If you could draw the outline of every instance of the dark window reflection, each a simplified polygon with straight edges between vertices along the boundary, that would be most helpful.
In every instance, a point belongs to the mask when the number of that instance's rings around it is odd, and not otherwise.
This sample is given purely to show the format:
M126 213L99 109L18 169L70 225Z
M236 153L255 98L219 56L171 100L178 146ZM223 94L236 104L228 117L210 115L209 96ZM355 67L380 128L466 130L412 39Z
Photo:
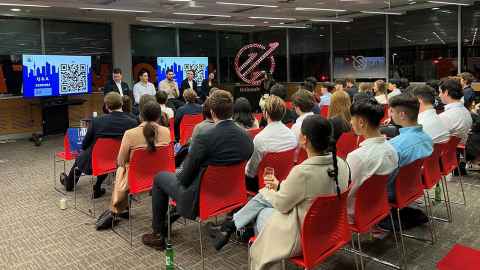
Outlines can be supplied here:
M234 62L236 55L241 48L249 43L249 33L239 33L219 32L220 52L220 79L222 83L236 83L241 82L236 73L234 66Z
M208 31L188 30L181 29L179 38L180 40L180 56L191 57L208 57L209 63L208 69L210 71L208 72L216 70L217 62L217 53L216 32L212 31Z
M479 33L480 23L480 2L475 2L475 4L466 8L462 8L462 54L463 62L462 71L467 71L472 73L476 78L480 78L480 46L479 39L480 31Z
M286 46L286 30L274 30L270 31L254 32L252 35L252 42L261 44L267 48L270 43L278 42L279 46L274 53L274 57L276 66L274 71L273 76L276 81L287 81L287 77ZM263 61L257 68L259 71L264 70L269 70L270 64L268 61Z

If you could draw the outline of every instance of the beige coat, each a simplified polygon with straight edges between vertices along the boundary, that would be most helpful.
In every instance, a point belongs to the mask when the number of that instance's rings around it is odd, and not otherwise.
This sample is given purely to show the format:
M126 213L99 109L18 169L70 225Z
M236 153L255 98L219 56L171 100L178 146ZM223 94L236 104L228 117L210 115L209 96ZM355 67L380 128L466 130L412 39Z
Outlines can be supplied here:
M333 168L332 155L311 157L293 168L286 180L282 182L279 192L263 188L260 192L273 206L278 211L274 211L255 241L250 250L251 258L251 269L255 270L274 269L282 259L300 255L301 253L300 231L305 215L309 208L314 198L321 195L327 195L336 194L336 186L333 178L329 177L327 171L328 168ZM349 169L347 163L338 157L339 178L339 186L342 191L347 189L349 176Z

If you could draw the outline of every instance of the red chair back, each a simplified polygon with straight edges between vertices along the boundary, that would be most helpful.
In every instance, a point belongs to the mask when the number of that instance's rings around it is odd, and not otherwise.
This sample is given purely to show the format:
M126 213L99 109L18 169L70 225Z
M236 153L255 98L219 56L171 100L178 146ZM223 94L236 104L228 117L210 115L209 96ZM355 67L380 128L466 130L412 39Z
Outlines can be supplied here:
M116 171L117 165L117 157L120 149L121 141L120 139L108 138L98 138L96 141L92 151L92 175L95 176L106 174Z
M411 163L400 168L397 176L395 180L395 192L396 202L391 204L395 208L403 208L407 206L419 197L423 195L423 186L421 176L421 167L425 159L420 159Z
M259 123L263 117L263 114L261 113L255 113L254 116L257 120Z
M328 118L329 110L329 106L324 106L326 105L320 107L320 115L325 118Z
M203 121L203 115L199 114L191 115L186 114L188 115L184 115L181 121L180 126L180 144L183 145L187 144L188 141L192 135L195 126L199 123Z
M269 153L265 154L263 158L258 167L258 172L259 188L263 188L265 186L264 181L263 175L265 167L270 167L274 168L274 173L276 178L280 181L285 180L290 172L294 164L294 159L296 148L286 151L273 153Z
M290 101L285 101L285 105L287 109L292 110L293 108L293 103Z
M253 129L248 129L247 131L249 134L251 138L251 139L255 139L253 138L263 129L259 128L251 128Z
M169 124L170 134L171 142L174 142L175 140L174 122L174 118L170 118L169 120Z
M301 241L303 253L303 261L301 265L308 269L312 269L317 265L323 261L337 250L350 242L351 238L351 233L347 218L347 198L350 188L341 194L339 199L338 195L322 196L316 198L310 207L305 217L301 232Z
M149 152L144 148L140 148L133 150L132 156L130 161L128 174L129 190L129 194L135 194L151 190L153 183L153 179L156 174L160 172L165 171L175 173L175 166L173 144L168 144L170 145L156 147L156 152Z
M384 114L383 118L382 118L380 123L382 124L383 123L390 117L389 114L389 108L388 104L385 104L384 107Z
M363 233L369 231L371 227L378 223L390 213L390 206L388 202L387 187L388 175L373 175L363 182L356 192L354 206L354 224L350 227L356 232ZM357 181L357 178L352 180Z
M295 122L290 122L286 124L287 127L291 129L294 123Z
M441 144L435 144L434 149L432 153L429 157L425 158L422 169L422 178L424 189L430 189L434 187L441 179L441 173L439 160L440 156L439 155L441 151Z
M301 147L299 147L297 159L296 164L300 164L305 160L309 157L308 156L307 153L305 149Z
M451 136L449 141L445 144L444 144L440 147L442 152L440 156L440 162L441 160L440 168L441 166L442 175L446 176L453 172L458 166L457 153L457 147L461 140L460 138L455 136Z
M336 144L337 152L337 156L343 159L345 159L349 153L353 151L358 148L358 136L353 132L344 132L340 137L337 142Z
M200 186L199 207L199 218L203 220L229 212L246 204L247 202L247 195L244 176L246 163L244 162L235 165L219 166L209 165L202 175Z

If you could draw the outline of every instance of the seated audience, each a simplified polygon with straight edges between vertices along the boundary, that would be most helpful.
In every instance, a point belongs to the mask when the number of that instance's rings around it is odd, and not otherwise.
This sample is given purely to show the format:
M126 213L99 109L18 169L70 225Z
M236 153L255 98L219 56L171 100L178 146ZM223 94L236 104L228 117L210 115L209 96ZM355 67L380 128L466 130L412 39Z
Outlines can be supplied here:
M388 95L388 99L392 98L392 97L403 93L401 91L399 88L399 87L401 84L400 80L398 79L390 79L388 85L388 91L389 91Z
M344 91L345 89L345 80L341 79L336 79L334 83L335 87L335 90L333 91Z
M355 103L351 106L352 128L356 134L366 139L360 143L359 148L348 154L346 161L350 167L351 173L352 186L348 198L348 208L349 222L353 222L355 195L358 189L368 178L374 175L390 175L398 166L398 156L396 150L389 144L384 136L380 133L379 126L384 114L384 110L383 105L379 104L375 99L369 98Z
M266 182L267 186L261 189L259 193L234 215L232 221L224 222L219 231L212 228L210 233L215 236L214 243L215 248L219 250L225 245L232 234L236 231L244 228L251 223L255 223L255 230L258 236L250 249L251 259L250 269L269 269L282 260L302 254L300 242L300 232L305 215L313 201L319 196L326 196L339 195L347 189L349 178L349 168L345 161L336 157L334 145L330 145L332 131L330 123L319 115L313 115L307 117L302 123L300 145L307 150L308 159L293 168L286 179L281 182L274 177Z
M358 99L365 96L372 97L374 96L373 91L373 87L371 83L370 83L363 82L359 84L359 90L357 94L353 97L353 99L352 103L356 102Z
M418 98L419 104L418 124L422 125L423 131L429 135L432 139L433 143L441 143L449 141L450 135L449 130L441 120L433 106L433 104L435 101L434 90L429 86L425 85L423 86L418 86L413 90L413 94Z
M424 132L421 125L417 124L417 119L419 111L419 103L416 97L406 94L403 94L392 97L389 101L390 109L390 116L395 123L401 126L399 135L388 141L396 149L398 156L398 166L399 168L409 164L417 160L430 156L433 151L433 142L429 135ZM389 201L395 201L395 190L394 183L399 170L395 170L390 176L388 182Z
M478 97L477 101L471 102L471 108L472 124L471 131L468 137L465 150L466 152L466 161L476 164L480 163L480 101Z
M112 193L110 209L105 211L98 219L96 225L97 230L107 229L112 226L113 216L120 214L128 209L128 190L129 188L128 181L129 161L134 149L145 148L149 152L155 152L157 146L164 146L170 144L170 133L169 129L158 124L161 117L161 106L155 101L149 101L143 104L141 100L140 113L140 118L142 122L139 126L126 131L123 137L117 160L117 167L115 183Z
M346 85L346 89L345 90L348 94L352 102L353 98L359 91L355 84L355 79L353 78L347 78L345 81Z
M375 99L381 104L383 105L388 104L388 98L387 98L385 82L382 80L378 80L374 82L373 89L375 95Z
M303 89L307 90L313 93L316 89L317 83L318 82L316 78L312 76L306 78L305 79L302 85Z
M284 85L277 83L270 89L270 95L273 95L278 97L285 101L287 97L287 89ZM295 112L296 111L286 108L286 111L282 119L282 123L287 124L294 123L298 116ZM262 117L262 122L261 120L260 124L261 127L265 127L267 124L266 119Z
M176 210L181 216L192 219L196 218L198 214L198 207L200 182L201 178L199 177L203 170L209 165L232 165L247 161L250 157L253 151L253 143L246 131L239 127L231 120L233 113L233 97L229 92L222 90L217 90L210 97L209 102L212 117L216 125L209 130L198 135L195 142L184 163L183 168L178 175L166 172L161 172L155 177L152 192L152 206L153 222L152 220L153 233L143 235L142 242L146 245L161 250L165 249L165 238L167 235L167 227L166 223L169 198L176 200Z
M148 71L144 70L142 70L138 75L139 81L134 85L133 90L134 101L136 105L138 105L140 101L141 96L146 95L150 95L154 96L156 92L155 87L150 81L149 83L149 75Z
M268 123L266 127L253 138L254 150L252 155L246 166L247 185L247 189L251 191L258 191L258 182L257 173L258 167L264 155L267 153L283 152L297 147L297 139L293 132L281 122L286 110L283 100L277 96L271 95L266 100L265 105L264 116Z
M292 95L292 103L294 107L296 114L299 115L291 129L297 139L300 135L301 128L303 120L308 116L315 114L311 111L315 105L312 93L306 90L300 89Z
M119 93L111 91L104 98L105 107L109 113L92 119L82 144L82 151L75 161L68 175L62 174L60 181L65 187L67 191L72 191L75 185L78 181L82 173L89 175L92 175L92 170L91 157L94 144L98 138L116 138L121 139L126 130L130 129L138 125L138 122L122 111L122 98ZM105 189L101 188L102 183L106 179L107 175L99 175L93 188L94 192L94 198L100 197L105 193Z
M138 117L134 114L133 115L132 108L132 101L130 97L126 95L123 95L122 98L122 103L123 103L122 107L122 111L128 115L129 116L136 121L138 121Z
M186 102L186 104L178 108L175 114L174 128L176 141L179 141L180 137L180 127L181 121L185 114L186 115L190 115L201 114L203 109L202 110L202 105L196 103L197 97L197 96L194 90L188 89L184 91L183 96Z
M328 118L332 124L333 130L333 137L336 142L343 133L351 131L351 127L350 122L351 118L350 111L351 104L349 95L344 91L336 91L331 98L331 104L329 108Z
M245 129L254 129L259 128L259 123L258 121L253 114L250 102L246 98L242 97L239 97L235 102L233 108L233 119L236 124Z
M441 83L441 81L439 80L430 80L426 82L426 86L427 85L433 88L434 90L435 99L434 108L438 114L444 111L444 105L439 96L439 87Z
M320 98L320 102L318 103L318 107L327 106L331 105L330 104L330 101L332 94L335 90L335 85L327 82L328 83L321 84L321 92L322 96Z
M156 100L160 105L162 112L166 114L169 120L170 119L174 117L174 112L172 108L166 106L166 103L168 99L168 95L166 92L162 91L157 91L156 94Z
M202 112L204 119L204 120L195 126L192 135L190 142L190 148L192 147L194 142L199 134L203 133L212 128L216 125L215 124L212 118L211 112L211 108L209 102L209 98L207 97L203 105L203 109Z
M462 94L463 96L461 84L457 80L453 79L449 79L440 84L440 97L443 103L447 105L444 106L445 111L439 115L445 126L450 129L450 135L460 137L462 143L465 143L467 139L469 131L472 125L472 119L470 113L461 102Z
M473 75L471 73L467 72L459 73L460 81L463 91L463 102L466 108L470 108L471 103L473 102L476 95L476 93L471 86L471 85L475 79Z

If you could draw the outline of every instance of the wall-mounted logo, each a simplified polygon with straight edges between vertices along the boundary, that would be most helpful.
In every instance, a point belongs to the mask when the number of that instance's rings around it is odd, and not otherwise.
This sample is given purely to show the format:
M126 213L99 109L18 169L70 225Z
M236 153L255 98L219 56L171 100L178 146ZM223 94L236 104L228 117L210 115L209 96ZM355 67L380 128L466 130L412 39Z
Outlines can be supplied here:
M245 46L239 50L236 56L234 64L235 66L235 70L240 79L246 83L253 85L260 85L264 78L262 71L264 70L259 70L259 64L266 64L265 72L266 70L273 74L275 67L275 60L273 55L274 51L278 48L279 44L278 42L274 42L265 47L264 45L256 43L250 44Z
M358 71L362 71L366 69L368 64L368 63L367 59L363 56L352 56L352 64L354 69Z

